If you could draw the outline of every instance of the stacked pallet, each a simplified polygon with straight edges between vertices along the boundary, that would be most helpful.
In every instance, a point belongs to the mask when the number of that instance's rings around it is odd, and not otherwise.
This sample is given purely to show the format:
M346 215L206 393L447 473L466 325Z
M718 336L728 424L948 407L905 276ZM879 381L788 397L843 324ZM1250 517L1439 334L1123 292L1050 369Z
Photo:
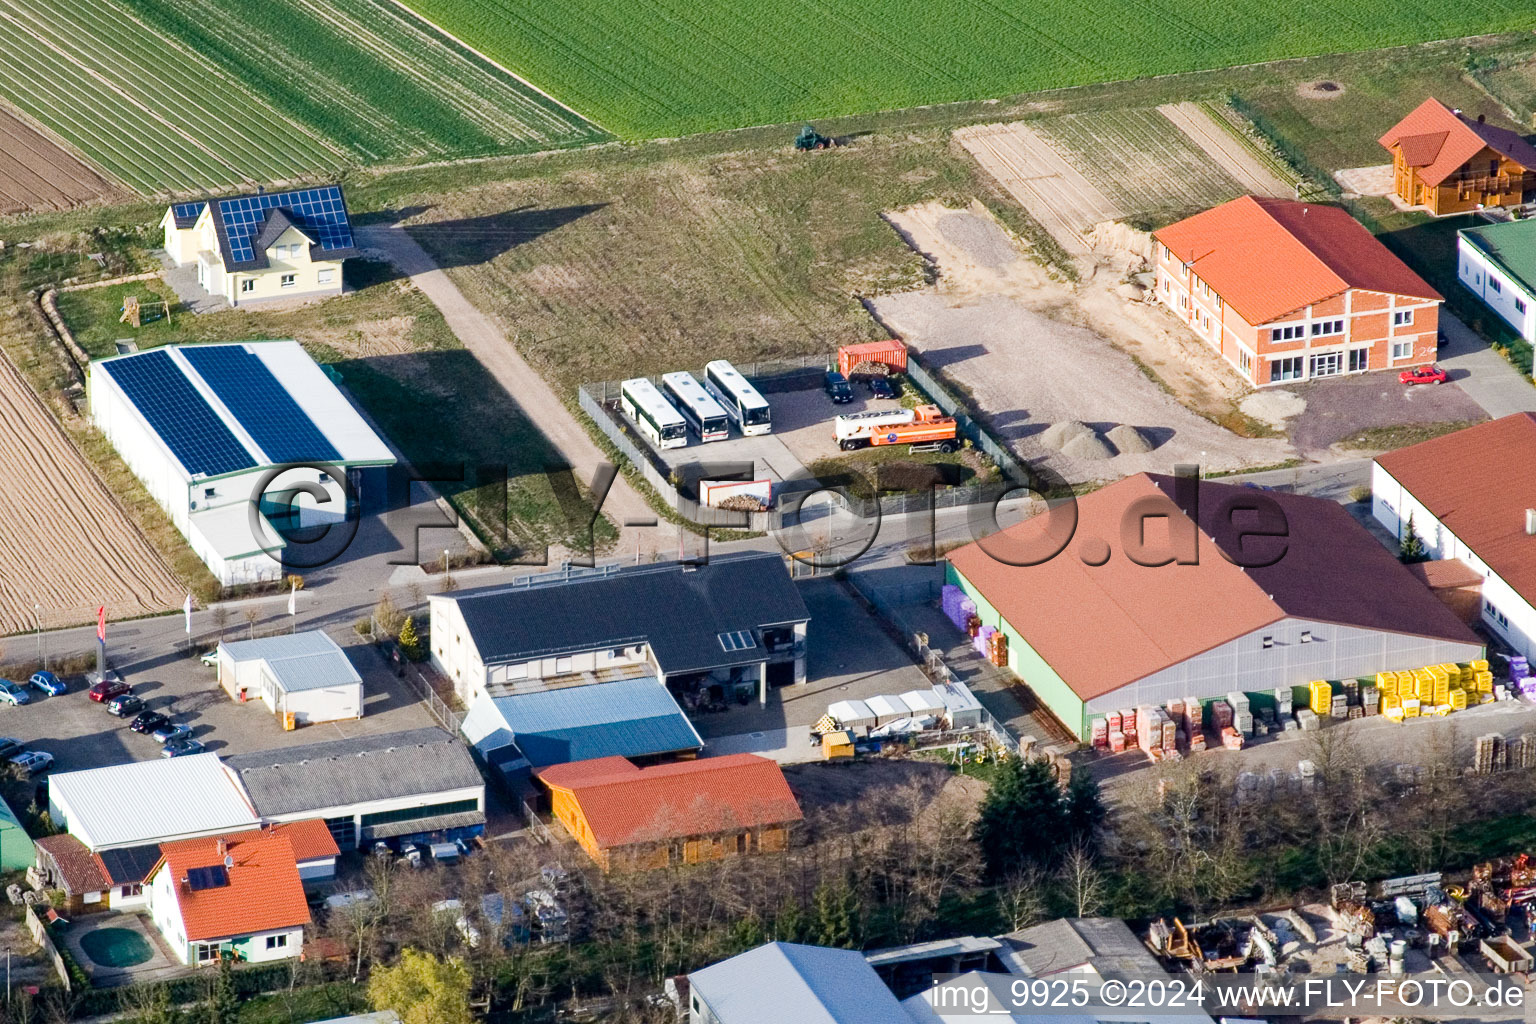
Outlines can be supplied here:
M1536 733L1525 733L1520 736L1516 746L1516 754L1509 759L1521 769L1536 768Z
M1317 714L1311 708L1303 708L1296 711L1294 716L1300 730L1305 732L1316 731L1320 728L1320 722Z
M1507 752L1503 737L1498 734L1487 734L1476 738L1474 752L1474 770L1479 774L1492 774L1507 766Z
M1362 709L1365 716L1374 716L1380 713L1380 706L1381 692L1377 687L1371 686L1362 687L1360 692Z
M1170 748L1176 750L1174 725L1162 707L1144 705L1136 709L1135 726L1138 746L1150 756L1154 761L1163 759Z
M995 630L987 636L985 654L990 663L999 667L1006 667L1008 663L1008 652L1007 635L1000 630Z
M946 617L962 632L971 633L970 625L972 620L977 617L977 607L974 601L965 595L961 587L951 584L945 584L941 590L941 609Z
M1227 694L1227 701L1231 707L1233 716L1232 726L1239 734L1248 735L1253 732L1253 719L1249 699L1246 694L1239 691L1233 691Z
M1273 691L1276 707L1276 713L1280 719L1284 719L1292 714L1293 706L1293 696L1291 687L1278 687Z
M1309 683L1309 708L1312 713L1320 716L1330 714L1332 703L1332 688L1328 682L1323 680L1316 680Z
M1136 713L1134 709L1123 709L1120 713L1121 729L1126 739L1127 747L1137 745L1137 738L1138 734L1136 720Z

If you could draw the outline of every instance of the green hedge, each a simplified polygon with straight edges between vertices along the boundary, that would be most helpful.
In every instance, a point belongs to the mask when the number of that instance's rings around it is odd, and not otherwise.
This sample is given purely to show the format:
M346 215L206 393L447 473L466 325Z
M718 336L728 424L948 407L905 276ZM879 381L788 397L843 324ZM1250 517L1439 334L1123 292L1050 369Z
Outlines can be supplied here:
M80 1018L120 1013L129 1005L130 993L148 993L164 989L173 1005L195 1004L206 996L213 968L191 975L165 981L111 989L84 989L74 1009L74 1017ZM240 999L246 999L261 993L277 990L288 986L291 974L291 964L287 961L234 968L232 972L234 988Z

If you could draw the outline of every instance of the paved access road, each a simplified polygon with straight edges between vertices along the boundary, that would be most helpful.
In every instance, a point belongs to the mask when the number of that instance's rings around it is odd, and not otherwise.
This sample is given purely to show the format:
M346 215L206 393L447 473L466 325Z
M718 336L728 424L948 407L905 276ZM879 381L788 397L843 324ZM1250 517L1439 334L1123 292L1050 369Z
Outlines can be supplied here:
M1536 386L1503 357L1491 349L1486 341L1442 307L1439 316L1440 327L1446 339L1440 347L1437 363L1450 373L1451 379L1483 408L1490 418L1498 418L1519 412L1536 411Z

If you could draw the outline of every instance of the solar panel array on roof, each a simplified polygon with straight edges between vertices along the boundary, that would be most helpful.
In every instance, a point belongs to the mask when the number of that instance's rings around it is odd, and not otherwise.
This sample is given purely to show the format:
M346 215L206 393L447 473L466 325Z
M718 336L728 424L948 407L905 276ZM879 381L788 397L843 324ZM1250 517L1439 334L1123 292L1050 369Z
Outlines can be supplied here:
M215 888L227 887L230 883L228 869L224 864L214 866L190 868L187 873L187 881L190 889L195 892Z
M279 208L287 210L302 229L312 236L322 250L347 249L353 247L353 238L340 188L334 186L283 193L268 193L218 201L218 210L228 242L231 262L247 263L255 256L251 240L261 230L269 210Z
M176 365L169 354L162 350L100 363L189 473L214 476L254 467L256 463L250 454Z
M154 843L99 851L97 855L111 882L116 885L137 884L144 882L160 859L161 853L159 845Z
M191 219L197 217L206 204L202 201L174 204L172 208L173 216L179 220Z
M276 378L259 356L240 345L186 346L180 350L183 355L274 464L314 460L330 462L340 461L341 455Z

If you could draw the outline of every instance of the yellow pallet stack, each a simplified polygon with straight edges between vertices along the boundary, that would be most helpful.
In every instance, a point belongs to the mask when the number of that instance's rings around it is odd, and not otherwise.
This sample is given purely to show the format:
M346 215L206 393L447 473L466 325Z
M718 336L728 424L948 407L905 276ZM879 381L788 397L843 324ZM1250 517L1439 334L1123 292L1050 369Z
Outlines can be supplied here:
M1309 707L1316 715L1327 716L1331 713L1332 689L1329 683L1323 680L1316 680L1309 683Z
M1453 710L1459 711L1465 710L1468 705L1467 694L1465 690L1460 687L1455 687L1450 690L1450 704Z
M1390 720L1399 723L1403 722L1404 714L1401 699L1395 692L1387 692L1384 687L1380 700L1381 706L1381 714ZM1395 678L1392 683L1395 689Z
M1470 662L1469 667L1474 673L1488 671L1490 667L1489 661L1485 659L1480 659Z
M1411 699L1404 699L1402 702L1402 713L1404 718L1415 718L1420 717L1421 701L1415 697Z
M1473 680L1476 692L1483 694L1488 694L1492 692L1493 684L1493 673L1485 669L1474 671Z

